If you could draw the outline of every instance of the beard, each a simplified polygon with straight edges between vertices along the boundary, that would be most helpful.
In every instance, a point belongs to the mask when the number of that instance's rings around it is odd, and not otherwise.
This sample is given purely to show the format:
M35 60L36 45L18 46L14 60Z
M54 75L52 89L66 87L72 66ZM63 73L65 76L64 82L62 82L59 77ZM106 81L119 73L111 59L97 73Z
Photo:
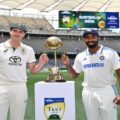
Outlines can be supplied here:
M96 47L97 45L98 47L98 39L97 41L89 42L85 42L88 48L92 49Z

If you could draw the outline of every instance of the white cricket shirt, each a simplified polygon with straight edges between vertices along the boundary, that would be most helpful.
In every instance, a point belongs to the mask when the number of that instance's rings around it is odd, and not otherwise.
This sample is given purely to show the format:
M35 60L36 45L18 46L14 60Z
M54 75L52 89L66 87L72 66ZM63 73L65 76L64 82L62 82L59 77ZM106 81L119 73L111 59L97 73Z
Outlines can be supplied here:
M115 83L115 79L113 73L113 71L119 68L120 68L120 59L116 51L110 48L100 45L100 49L94 54L90 54L88 50L89 49L87 49L81 53L78 54L75 59L73 67L76 72L79 73L83 71L84 73L84 80L82 84L85 87L104 87L110 85L114 85Z
M19 47L14 50L13 49L11 45L10 45L8 41L1 43L0 46L0 84L16 83L19 82L26 82L27 80L27 63L32 63L36 61L33 49L29 46L25 45L26 44L21 43L20 47Z

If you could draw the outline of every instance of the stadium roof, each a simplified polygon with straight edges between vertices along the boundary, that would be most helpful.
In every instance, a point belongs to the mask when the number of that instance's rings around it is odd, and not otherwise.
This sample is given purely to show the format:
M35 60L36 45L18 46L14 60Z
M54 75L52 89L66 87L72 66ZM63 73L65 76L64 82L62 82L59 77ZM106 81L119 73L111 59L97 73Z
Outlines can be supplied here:
M57 10L64 10L81 11L96 11L100 12L105 11L109 12L107 11L116 12L120 12L120 0L0 0L0 5L6 6L8 7L12 10L17 9L32 8L36 9L40 11L44 11L48 12L46 11Z

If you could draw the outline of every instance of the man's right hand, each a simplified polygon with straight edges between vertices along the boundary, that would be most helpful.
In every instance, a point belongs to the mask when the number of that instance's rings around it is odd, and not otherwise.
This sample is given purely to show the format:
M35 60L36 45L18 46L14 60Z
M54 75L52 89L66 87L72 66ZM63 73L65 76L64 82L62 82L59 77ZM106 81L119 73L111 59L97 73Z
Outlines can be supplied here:
M70 64L70 60L68 56L64 54L62 54L61 59L62 63L65 65L66 65Z
M120 95L119 95L115 97L113 101L115 104L120 105Z

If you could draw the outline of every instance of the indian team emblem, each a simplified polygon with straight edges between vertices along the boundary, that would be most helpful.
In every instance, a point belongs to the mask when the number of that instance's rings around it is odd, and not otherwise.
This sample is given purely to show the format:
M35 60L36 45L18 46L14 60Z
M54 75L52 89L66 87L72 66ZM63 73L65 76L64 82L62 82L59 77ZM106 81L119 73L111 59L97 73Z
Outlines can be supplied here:
M44 98L44 112L47 120L62 120L64 113L65 109L65 105L64 98Z
M106 58L104 56L100 56L100 60L104 60Z

